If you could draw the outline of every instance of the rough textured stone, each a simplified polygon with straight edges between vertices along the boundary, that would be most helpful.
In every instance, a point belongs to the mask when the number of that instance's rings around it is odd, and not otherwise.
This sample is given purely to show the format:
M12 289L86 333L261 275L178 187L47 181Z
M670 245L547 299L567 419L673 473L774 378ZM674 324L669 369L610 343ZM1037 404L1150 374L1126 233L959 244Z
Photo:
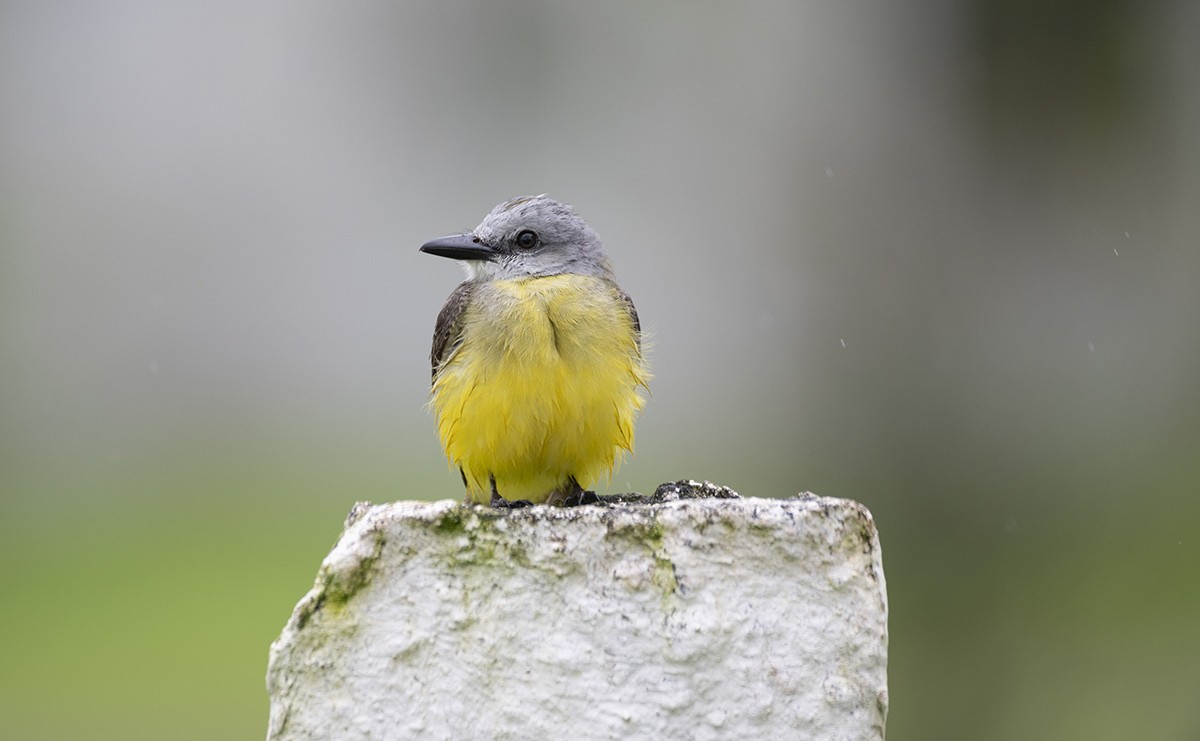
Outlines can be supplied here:
M882 738L886 713L887 602L878 537L870 513L856 502L805 495L796 499L682 498L661 486L654 504L611 503L567 509L538 506L504 513L449 501L356 506L341 537L270 651L270 739L553 739Z

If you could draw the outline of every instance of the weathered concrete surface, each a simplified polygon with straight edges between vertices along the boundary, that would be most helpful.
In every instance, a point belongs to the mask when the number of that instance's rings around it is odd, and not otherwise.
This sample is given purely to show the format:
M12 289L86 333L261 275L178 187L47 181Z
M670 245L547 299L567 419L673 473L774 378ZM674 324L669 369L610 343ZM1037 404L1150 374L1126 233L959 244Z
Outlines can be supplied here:
M887 601L878 537L869 511L853 501L808 496L789 500L705 499L649 504L527 509L503 512L446 501L356 506L341 537L270 651L270 739L708 739L757 738L882 739L886 712Z

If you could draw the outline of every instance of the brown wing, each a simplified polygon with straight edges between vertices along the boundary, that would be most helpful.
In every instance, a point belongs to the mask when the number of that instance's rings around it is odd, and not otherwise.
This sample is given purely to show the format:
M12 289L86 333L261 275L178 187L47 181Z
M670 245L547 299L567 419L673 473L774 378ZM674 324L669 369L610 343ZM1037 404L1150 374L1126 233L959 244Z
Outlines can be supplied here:
M625 304L629 312L632 322L635 336L639 353L641 352L641 343L642 337L639 317L637 311L631 298L626 292L614 284L618 295Z
M462 318L471 296L478 284L474 282L464 282L457 287L448 298L437 317L430 356L433 378L437 375L439 368L453 353L461 343L463 327Z

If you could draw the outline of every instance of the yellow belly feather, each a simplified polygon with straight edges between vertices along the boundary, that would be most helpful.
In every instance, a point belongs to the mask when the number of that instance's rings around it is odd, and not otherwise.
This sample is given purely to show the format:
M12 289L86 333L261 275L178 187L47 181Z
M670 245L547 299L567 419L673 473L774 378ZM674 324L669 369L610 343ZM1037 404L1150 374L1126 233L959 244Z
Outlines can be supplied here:
M633 451L635 417L645 403L639 391L648 381L630 314L612 284L591 276L559 275L482 283L464 317L464 341L434 379L431 402L442 443L452 467L462 469L468 485L469 497L478 502L490 501L490 477L494 475L498 491L504 498L543 501L572 477L585 489L611 474L623 451Z

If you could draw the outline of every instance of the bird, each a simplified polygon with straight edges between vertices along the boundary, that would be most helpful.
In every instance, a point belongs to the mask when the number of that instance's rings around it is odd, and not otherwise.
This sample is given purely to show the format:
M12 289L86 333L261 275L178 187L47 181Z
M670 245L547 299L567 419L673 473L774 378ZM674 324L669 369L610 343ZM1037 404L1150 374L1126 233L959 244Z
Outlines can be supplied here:
M599 236L569 205L544 195L513 198L498 205L473 230L427 241L419 251L459 261L468 276L450 295L437 316L430 355L432 374L429 406L435 418L438 436L451 468L456 468L466 489L465 501L505 509L540 504L574 506L598 501L590 487L612 473L626 453L633 452L635 419L644 407L651 377L643 353L643 331L633 300L617 283Z

